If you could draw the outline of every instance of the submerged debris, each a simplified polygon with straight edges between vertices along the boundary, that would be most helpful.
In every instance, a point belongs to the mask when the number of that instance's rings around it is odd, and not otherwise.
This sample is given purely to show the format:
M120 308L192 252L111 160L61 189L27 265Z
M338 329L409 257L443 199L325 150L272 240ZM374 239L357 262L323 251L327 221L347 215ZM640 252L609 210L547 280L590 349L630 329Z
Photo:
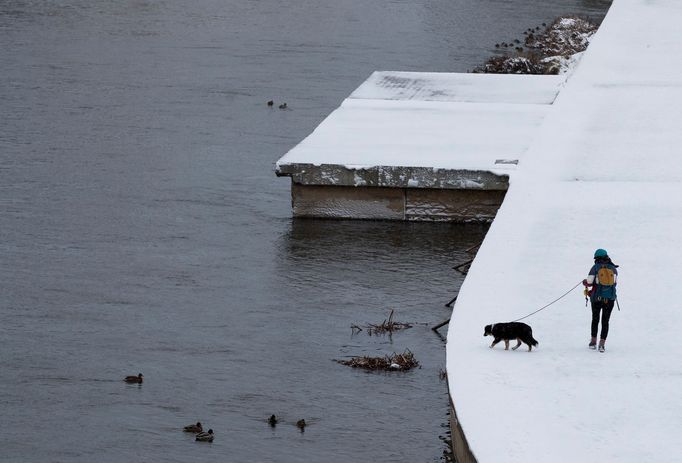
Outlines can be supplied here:
M306 425L305 419L301 419L297 421L296 426L301 430L299 431L304 432L304 430L307 424Z
M524 33L525 37L524 42L526 52L523 47L514 47L515 53L510 55L506 54L492 57L481 66L476 67L472 72L477 73L522 74L557 74L566 72L574 56L586 50L592 36L599 27L588 19L575 16L565 16L558 18L552 23L541 30L538 26L534 29L527 29ZM507 43L503 42L502 47L507 48ZM518 39L513 41L518 44Z
M467 253L471 253L476 254L481 246L482 244L482 242L480 242L472 246L467 249L466 250Z
M452 267L453 269L458 271L464 275L468 275L467 274L473 262L473 259L471 259L467 261Z
M364 327L367 331L368 335L391 334L396 331L407 329L412 327L412 324L403 322L399 322L393 321L394 310L391 310L389 317L380 324L369 324ZM352 324L351 328L354 334L363 330L363 327Z
M447 446L443 451L442 459L441 460L447 463L456 463L455 455L454 455L452 443L451 433L448 432L446 436L439 436L440 440Z
M419 362L414 357L413 353L407 349L401 354L397 354L387 355L383 357L371 357L363 356L353 357L349 360L336 360L338 363L356 368L362 368L368 370L401 371L406 371L419 366Z

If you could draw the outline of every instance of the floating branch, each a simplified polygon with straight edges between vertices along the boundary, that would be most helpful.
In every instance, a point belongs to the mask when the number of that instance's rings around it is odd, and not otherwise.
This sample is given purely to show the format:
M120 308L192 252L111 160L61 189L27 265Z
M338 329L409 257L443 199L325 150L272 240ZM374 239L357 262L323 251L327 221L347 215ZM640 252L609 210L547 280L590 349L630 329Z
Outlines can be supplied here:
M470 260L453 267L453 269L458 271L465 275L468 273L469 267L472 263L473 259Z
M453 303L457 300L458 294L456 296L447 303L444 305L447 307L451 307Z
M447 319L437 325L433 327L432 328L433 331L437 331L440 328L446 325L447 324L449 324L450 319Z
M368 324L365 328L370 336L374 334L391 334L395 331L407 329L412 327L411 323L397 322L393 320L394 310L391 310L388 319L386 319L380 324ZM351 325L354 334L364 329L357 325Z
M383 357L371 357L363 356L353 357L349 360L336 360L338 363L356 368L362 368L368 370L399 371L406 371L419 366L419 362L414 357L413 352L406 350L401 354L394 353Z
M470 253L471 253L475 250L477 251L480 247L482 244L482 242L481 242L467 249L465 252Z

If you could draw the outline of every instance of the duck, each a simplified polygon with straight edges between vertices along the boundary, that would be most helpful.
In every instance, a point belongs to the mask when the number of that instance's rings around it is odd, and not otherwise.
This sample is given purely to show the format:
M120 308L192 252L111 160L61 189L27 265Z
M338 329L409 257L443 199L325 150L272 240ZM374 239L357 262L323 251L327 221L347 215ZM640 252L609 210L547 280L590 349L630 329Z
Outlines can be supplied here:
M212 442L214 438L213 430L211 429L210 429L206 432L199 432L196 436L195 440L197 441L208 442Z
M275 427L278 421L277 417L273 414L273 416L272 414L268 420L268 424L269 422L270 426Z
M201 433L203 430L202 424L199 422L195 423L197 424L192 424L184 427L183 430L185 432L197 433Z
M304 419L299 419L296 424L299 429L303 432L306 425L306 423Z
M274 101L273 100L269 100L267 103L267 106L272 107L274 105Z
M287 109L287 103L285 102L279 105L279 109Z
M124 380L127 383L137 383L139 384L143 383L143 377L142 373L140 373L136 376L126 376Z

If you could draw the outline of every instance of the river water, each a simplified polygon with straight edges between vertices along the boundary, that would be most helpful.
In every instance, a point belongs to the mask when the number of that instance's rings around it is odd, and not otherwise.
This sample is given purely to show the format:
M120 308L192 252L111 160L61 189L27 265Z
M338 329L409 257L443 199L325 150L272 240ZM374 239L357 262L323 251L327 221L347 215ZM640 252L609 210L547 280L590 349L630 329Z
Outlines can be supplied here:
M494 43L522 36L522 32L565 12L601 18L609 4L607 0L302 0L285 3L273 0L1 0L0 15L0 460L11 462L229 461L244 462L439 461L445 447L447 391L439 377L445 358L443 341L428 328L450 316L443 304L452 298L463 278L450 267L469 258L464 249L482 241L484 226L300 220L291 220L288 180L274 178L273 163L306 135L374 70L467 71L494 53ZM354 355L382 355L408 348L423 366L408 373L377 374L354 370L332 361ZM351 334L350 324L380 323L395 308L395 319L416 325L390 338ZM197 443L180 428L198 420L215 430L215 443ZM146 379L142 386L123 384L123 376L142 372ZM288 112L266 107L268 99L289 103ZM265 422L272 413L282 419L274 429ZM310 424L303 433L294 424L302 417Z

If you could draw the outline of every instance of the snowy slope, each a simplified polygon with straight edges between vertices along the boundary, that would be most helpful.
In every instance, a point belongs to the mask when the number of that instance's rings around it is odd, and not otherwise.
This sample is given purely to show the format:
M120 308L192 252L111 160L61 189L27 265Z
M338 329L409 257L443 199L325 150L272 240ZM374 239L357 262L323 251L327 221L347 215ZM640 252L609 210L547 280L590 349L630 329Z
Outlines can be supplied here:
M447 351L450 391L468 442L479 463L544 461L557 462L682 462L682 303L680 295L682 272L682 129L682 3L678 0L616 0L578 67L558 97L511 181L510 189L462 288L449 327ZM606 354L588 350L590 313L578 288L557 303L527 320L540 344L538 351L503 351L503 343L490 350L491 337L482 338L484 324L518 319L555 299L584 278L592 263L592 254L597 247L606 248L619 267L619 295L622 311L613 313Z

